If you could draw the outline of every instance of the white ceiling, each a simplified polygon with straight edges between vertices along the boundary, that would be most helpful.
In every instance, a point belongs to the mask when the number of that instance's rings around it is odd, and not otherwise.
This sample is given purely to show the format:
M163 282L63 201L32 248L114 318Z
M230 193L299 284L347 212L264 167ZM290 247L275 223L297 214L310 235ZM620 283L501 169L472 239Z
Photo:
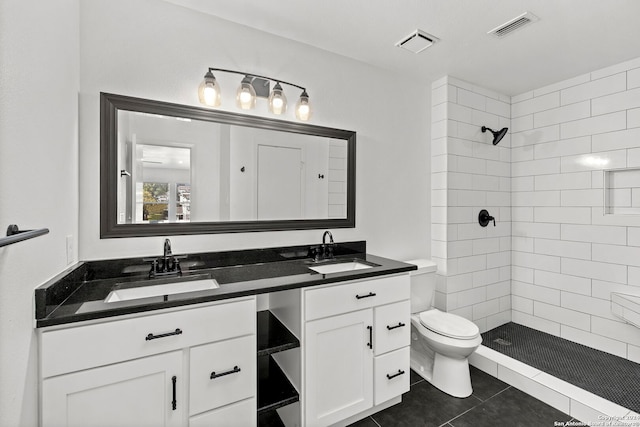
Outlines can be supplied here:
M640 56L640 0L297 0L165 0L170 2L358 60L382 68L398 72L427 83L446 74L507 95L518 94ZM416 29L420 29L441 39L438 43L418 54L398 48L394 44ZM488 31L527 11L533 13L539 20L500 39L487 35Z

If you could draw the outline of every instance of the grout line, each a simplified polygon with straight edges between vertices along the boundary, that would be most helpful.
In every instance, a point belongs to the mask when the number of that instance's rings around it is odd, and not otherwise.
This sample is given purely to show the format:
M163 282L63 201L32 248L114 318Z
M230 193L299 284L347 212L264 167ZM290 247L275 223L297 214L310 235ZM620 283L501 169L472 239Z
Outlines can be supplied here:
M510 385L505 383L506 385L507 386L503 389L499 391L493 395L492 395L486 399L483 400L479 398L482 402L486 402L496 396L502 393L513 386Z
M412 383L410 383L410 387L420 383L421 382L426 381L423 379L421 379Z
M462 416L483 404L485 402L481 402L477 405L476 405L461 413L447 421L445 424L450 423L456 419Z
M370 419L379 427L381 427L381 424L378 423L373 417L374 416L369 416Z
M474 397L479 400L479 403L475 405L461 413L452 418L443 424L441 425L443 426L447 424L473 410L477 408L492 398L500 394L512 386L508 386L508 387L492 396L486 400L483 401L483 400L476 396L472 394L470 397Z
M478 398L481 402L478 404L459 414L453 418L449 420L444 424L440 427L444 426L445 424L449 424L453 426L452 422L456 419L477 408L490 400L496 396L497 396L512 387L512 386L508 385L505 389L502 390L485 400L484 401Z

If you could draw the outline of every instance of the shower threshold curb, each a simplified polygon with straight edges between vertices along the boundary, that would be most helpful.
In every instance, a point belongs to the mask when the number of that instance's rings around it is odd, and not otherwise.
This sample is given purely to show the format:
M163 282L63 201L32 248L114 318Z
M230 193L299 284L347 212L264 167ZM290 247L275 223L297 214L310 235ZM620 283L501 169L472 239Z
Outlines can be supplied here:
M492 376L536 398L584 423L595 425L604 425L608 422L616 426L633 425L640 426L640 414L580 388L485 346L481 345L469 358L470 364Z

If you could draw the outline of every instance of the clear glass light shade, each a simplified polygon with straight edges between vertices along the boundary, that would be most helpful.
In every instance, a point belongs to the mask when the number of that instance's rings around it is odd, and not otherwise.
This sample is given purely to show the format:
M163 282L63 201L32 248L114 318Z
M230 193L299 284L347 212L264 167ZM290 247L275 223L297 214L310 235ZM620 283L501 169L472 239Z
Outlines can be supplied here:
M242 81L240 86L238 89L236 98L237 106L242 109L253 109L256 104L256 93L251 83L251 79L249 76L245 76Z
M277 82L270 94L268 99L269 107L270 112L278 115L282 114L286 111L287 105L287 100L282 88L279 82Z
M198 93L200 102L208 106L216 107L221 104L221 97L220 88L216 80L210 70L205 74L204 79L199 86Z
M310 105L309 101L309 97L305 90L303 91L296 105L296 117L300 120L305 121L309 120L311 113Z

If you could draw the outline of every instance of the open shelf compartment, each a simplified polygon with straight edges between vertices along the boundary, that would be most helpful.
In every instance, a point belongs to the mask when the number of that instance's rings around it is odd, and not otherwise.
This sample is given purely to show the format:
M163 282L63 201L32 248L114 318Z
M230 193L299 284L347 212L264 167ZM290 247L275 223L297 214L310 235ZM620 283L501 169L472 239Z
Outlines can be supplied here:
M298 393L273 358L269 355L258 357L258 416L265 412L274 410L287 405L298 401L299 397Z
M278 364L271 355L280 352L300 347L299 339L281 322L268 309L257 313L258 397L257 413L259 426L278 427L284 425L277 413L276 409L298 401L300 396Z
M297 337L268 310L257 312L257 353L259 357L290 349L299 347L300 343Z

